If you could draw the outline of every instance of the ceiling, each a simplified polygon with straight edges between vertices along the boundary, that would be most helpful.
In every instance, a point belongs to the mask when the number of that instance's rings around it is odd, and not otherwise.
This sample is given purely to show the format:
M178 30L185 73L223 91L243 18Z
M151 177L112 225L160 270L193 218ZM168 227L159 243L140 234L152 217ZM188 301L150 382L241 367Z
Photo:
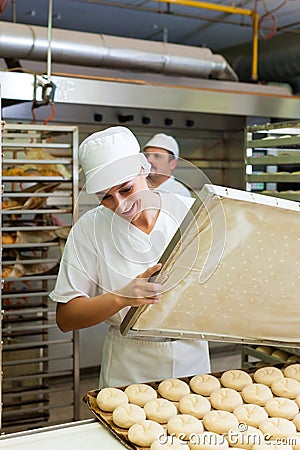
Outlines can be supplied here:
M252 38L252 27L251 18L237 14L231 14L190 6L175 4L176 0L171 3L146 0L52 0L52 27L141 39L163 41L187 45L208 47L216 53L226 48L246 43L250 43ZM260 25L260 41L276 36L285 35L295 40L299 40L300 32L300 0L207 0L206 3L219 5L234 6L252 10L256 8L262 21ZM44 26L48 24L48 0L0 0L0 10L4 10L0 16L0 20ZM189 3L201 3L195 1Z
M207 47L213 52L224 56L241 81L247 82L253 80L270 83L287 83L295 94L300 93L300 0L209 0L205 1L189 0L66 0L0 0L0 20L46 27L48 23L49 10L52 11L52 27L55 28L151 41L157 41L196 47ZM251 77L253 25L251 16L240 13L232 13L209 9L203 6L218 7L239 8L243 11L256 11L259 17L258 76Z

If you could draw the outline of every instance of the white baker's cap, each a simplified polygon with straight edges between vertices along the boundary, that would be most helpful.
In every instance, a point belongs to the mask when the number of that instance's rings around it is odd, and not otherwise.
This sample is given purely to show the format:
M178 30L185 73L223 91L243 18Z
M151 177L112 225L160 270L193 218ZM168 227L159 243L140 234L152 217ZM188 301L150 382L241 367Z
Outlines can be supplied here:
M179 156L179 148L177 142L174 137L171 136L164 133L158 133L153 136L144 146L144 150L148 147L154 147L161 148L170 152L174 155L177 160Z
M134 178L141 172L141 168L144 168L147 176L151 167L145 157L140 151L139 143L133 133L127 127L116 126L94 133L85 139L81 144L79 148L79 160L85 174L86 182L86 189L87 193L94 193L106 190L112 187L126 182Z

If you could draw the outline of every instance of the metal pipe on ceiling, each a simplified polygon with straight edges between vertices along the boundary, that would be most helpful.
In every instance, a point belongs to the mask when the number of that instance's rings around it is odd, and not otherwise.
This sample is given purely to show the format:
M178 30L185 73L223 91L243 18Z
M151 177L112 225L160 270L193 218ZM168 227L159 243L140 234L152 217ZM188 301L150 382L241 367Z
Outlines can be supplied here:
M251 77L251 81L258 81L258 35L259 17L258 13L254 10L241 8L234 6L230 6L208 3L208 2L192 0L155 0L159 3L163 3L188 6L200 8L210 10L224 12L231 14L237 14L249 16L252 18L253 33L252 44L252 56Z
M149 41L112 36L59 29L52 29L52 39L51 46L52 62L85 66L148 72L159 73L201 78L211 78L225 80L238 81L238 78L223 56L212 53L210 49L179 45L170 43ZM0 57L6 58L25 59L36 61L46 61L48 48L47 29L43 27L5 22L0 22Z

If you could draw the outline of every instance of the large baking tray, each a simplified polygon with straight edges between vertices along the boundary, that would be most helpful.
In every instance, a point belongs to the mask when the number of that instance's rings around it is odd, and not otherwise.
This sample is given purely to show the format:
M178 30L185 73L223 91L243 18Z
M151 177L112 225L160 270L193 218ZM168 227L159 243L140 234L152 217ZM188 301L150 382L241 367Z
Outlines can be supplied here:
M149 447L140 447L130 442L128 438L128 429L123 429L115 425L112 419L112 412L107 412L100 410L97 404L96 399L98 392L99 394L100 389L95 389L87 392L82 399L87 405L90 410L100 422L104 426L127 448L131 450L149 450ZM242 370L247 373L253 378L253 374L259 367L243 368ZM151 386L157 391L159 384L162 380L158 381L153 381L144 383ZM290 364L286 363L282 363L280 364L272 364L273 367L276 367L282 370ZM210 374L212 375L220 380L221 377L224 372L218 371ZM193 377L194 376L189 376L187 377L178 378L188 384ZM125 391L126 386L118 388ZM267 363L266 363L265 366L272 365ZM160 396L158 392L157 394L158 399ZM162 426L166 429L166 425ZM222 387L222 383L220 382Z
M148 448L138 446L132 443L128 439L128 430L116 426L112 420L112 412L107 412L100 410L97 404L96 399L98 392L99 394L100 389L95 389L87 392L82 399L87 405L90 410L100 422L102 424L120 441L121 441L124 446L131 450L147 450ZM157 391L159 384L162 380L158 381L154 381L143 383L149 385ZM188 377L179 378L179 379L189 384L189 383L193 376ZM215 372L211 374L219 379L220 379L223 372ZM250 374L254 372L257 368L252 368L244 370ZM125 391L126 386L118 388ZM276 367L283 367L283 363L282 365ZM158 398L161 396L157 393ZM164 429L166 427L163 425Z
M300 203L213 185L205 185L201 191L197 200L160 260L164 266L157 278L164 285L164 293L160 304L130 308L121 325L121 333L142 336L160 336L187 339L199 339L256 344L279 345L286 347L300 347Z

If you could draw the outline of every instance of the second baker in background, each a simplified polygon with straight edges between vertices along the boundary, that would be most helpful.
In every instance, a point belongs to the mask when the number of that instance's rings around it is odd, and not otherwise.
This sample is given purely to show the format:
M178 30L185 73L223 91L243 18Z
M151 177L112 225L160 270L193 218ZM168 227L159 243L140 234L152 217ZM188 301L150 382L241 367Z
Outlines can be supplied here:
M179 154L179 147L177 142L173 136L162 133L157 133L144 145L143 152L151 165L151 169L148 178L150 180L152 188L159 191L166 191L185 196L191 196L190 192L183 184L176 180L172 174L176 167Z

